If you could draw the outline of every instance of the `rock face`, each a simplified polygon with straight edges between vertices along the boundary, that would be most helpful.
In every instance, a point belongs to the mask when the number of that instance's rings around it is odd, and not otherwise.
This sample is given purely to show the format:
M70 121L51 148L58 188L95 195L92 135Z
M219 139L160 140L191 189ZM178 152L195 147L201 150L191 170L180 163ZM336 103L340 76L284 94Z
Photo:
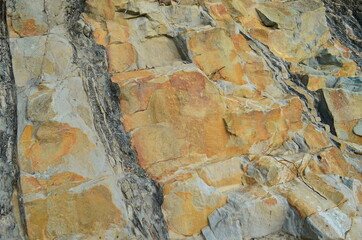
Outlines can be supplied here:
M110 0L11 0L1 1L0 44L1 67L0 92L0 172L2 176L0 183L0 239L188 239L225 240L258 239L362 239L362 132L361 13L359 5L351 1L303 0L290 1L224 0L184 1Z

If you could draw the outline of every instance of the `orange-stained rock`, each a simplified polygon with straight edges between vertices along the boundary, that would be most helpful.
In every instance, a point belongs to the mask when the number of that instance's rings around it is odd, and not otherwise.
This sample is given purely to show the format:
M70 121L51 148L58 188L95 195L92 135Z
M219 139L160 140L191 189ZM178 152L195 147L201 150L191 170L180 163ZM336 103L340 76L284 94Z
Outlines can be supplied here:
M269 111L255 111L245 112L238 110L227 113L224 118L228 131L232 134L238 137L241 142L244 149L249 149L252 145L266 140L270 141L269 147L276 147L281 145L288 137L289 131L295 131L302 127L301 117L302 111L302 104L298 98L291 98L288 105L276 108Z
M243 71L232 41L229 35L225 30L216 28L211 30L192 33L189 42L190 51L194 55L193 60L197 65L210 79L217 80L221 79L241 85L246 83L243 79Z
M362 119L362 94L358 92L351 92L347 90L339 89L323 89L323 96L326 102L328 109L333 117L334 127L337 135L340 139L348 141L359 144L362 144L362 137L357 135L353 131L353 129L357 124L360 119Z
M21 176L21 182L22 190L23 194L33 193L41 191L52 191L54 187L58 187L64 185L66 186L70 185L74 186L74 183L79 184L85 181L85 179L81 176L75 173L71 172L65 172L57 174L56 174L50 177L50 179L36 177L34 176Z
M155 77L155 75L147 70L135 70L137 71L132 71L121 73L114 74L111 78L113 82L118 83L116 84L122 85L128 81L126 80L134 80L139 79L143 80L146 79L148 80Z
M273 81L273 77L272 73L267 65L264 61L260 56L255 54L253 50L249 46L247 40L240 34L233 34L231 36L236 50L239 56L242 60L242 67L243 71L249 82L251 82L259 91L264 91L271 87L275 86L275 83Z
M235 157L227 160L209 164L201 167L197 169L199 175L205 182L207 184L211 186L218 187L237 185L242 185L242 177L244 174L241 164L241 158Z
M176 233L188 236L200 233L201 229L208 225L207 217L216 209L223 206L226 202L226 197L221 194L211 187L207 185L199 178L194 174L185 180L179 178L177 181L172 181L169 185L168 183L164 193L164 201L162 208L167 220L169 229Z
M125 223L121 216L120 210L116 207L112 201L112 194L104 185L98 185L79 193L71 193L66 189L60 192L56 191L50 193L48 197L44 199L39 199L24 203L25 215L27 222L27 232L30 239L44 239L65 238L79 234L84 237L94 236L104 239L107 230L117 227L122 227Z
M124 43L122 44L113 44L108 46L107 49L107 55L109 63L108 71L112 73L115 73L122 72L128 69L134 65L137 59L137 54L132 45L132 44L128 43Z
M272 186L289 182L290 181L297 177L297 170L295 166L291 163L285 160L276 158L269 156L253 156L250 163L244 163L245 173L245 182L254 181L260 184L265 185Z
M282 195L286 197L289 204L296 209L302 218L308 217L318 212L323 211L336 206L336 204L329 200L321 196L311 188L302 181L298 179L292 181L283 185L277 187L277 189Z
M309 76L307 87L310 91L316 91L322 88L326 88L328 80L329 80L327 76L316 76L310 75L312 76Z
M322 3L311 0L306 1L299 1L285 2L277 1L269 2L247 1L232 1L229 12L235 11L242 15L238 19L252 37L267 45L274 54L288 61L295 62L299 62L314 56L319 48L321 46L327 42L330 36L328 27L324 16L325 10ZM257 9L271 21L277 24L275 28L265 26L255 10Z
M305 140L312 154L313 153L317 152L327 147L331 146L331 142L330 141L326 136L326 134L324 134L320 131L316 129L313 125L309 124L306 128L303 135L304 135Z
M127 22L120 13L116 13L114 19L112 20L107 20L106 23L107 29L109 36L109 44L118 43L124 43L128 41L130 37L129 28Z
M210 15L214 18L215 21L217 26L220 27L227 29L230 32L234 31L235 27L235 22L234 24L233 19L224 5L219 3L214 3L216 4L211 4L209 7L209 11Z
M333 76L340 77L352 77L356 76L357 71L358 67L356 63L352 61L348 62L345 62L340 70L335 74L333 74Z
M31 37L46 34L49 29L47 14L45 10L44 1L40 0L27 1L25 0L20 0L12 3L14 8L11 12L9 24L11 29L10 33L12 37ZM9 6L8 10L11 8Z
M336 147L330 147L320 153L318 160L314 159L308 162L308 168L313 172L317 174L335 174L341 176L357 179L361 181L362 177L359 173L355 166L346 159L343 155L340 149Z
M304 180L311 186L320 194L329 200L333 202L338 206L339 206L348 200L344 194L344 193L339 190L337 186L334 186L329 183L322 178L322 177L317 175L313 173L309 173L304 176Z
M108 38L108 33L106 29L101 22L99 22L95 20L90 16L87 14L83 14L85 21L91 25L92 26L93 34L94 39L96 43L103 46L107 46L108 44L109 39Z
M112 2L112 0L86 0L86 4L88 8L91 15L97 20L105 19L106 20L110 20L114 18L115 12L115 8Z
M78 129L72 127L65 123L51 122L45 122L36 128L33 126L27 125L24 130L20 139L19 146L20 157L19 162L22 170L30 173L35 172L43 173L52 168L53 168L65 162L63 158L67 155L71 155L75 156L81 153L89 150L93 148L93 144L89 142L88 137Z
M160 78L150 79L147 77L143 80L132 81L122 86L123 94L121 98L121 108L124 113L123 118L123 122L127 130L135 130L133 134L132 141L138 154L139 160L142 166L146 168L158 162L184 157L194 154L203 154L209 157L223 152L228 141L228 137L222 117L225 111L222 98L217 88L203 75L197 72L176 72L168 78Z

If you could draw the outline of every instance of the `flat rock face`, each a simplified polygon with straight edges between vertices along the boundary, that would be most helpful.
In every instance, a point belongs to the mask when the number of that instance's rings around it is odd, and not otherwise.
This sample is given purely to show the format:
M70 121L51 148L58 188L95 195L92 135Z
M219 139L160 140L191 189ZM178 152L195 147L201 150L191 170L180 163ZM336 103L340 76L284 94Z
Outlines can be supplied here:
M33 1L17 0L8 3L8 17L9 39L17 93L19 189L21 196L18 224L30 239L158 239L219 240L254 239L359 239L362 235L362 137L362 77L354 50L333 38L325 11L331 6L319 0L275 1L165 1L89 0L84 1L42 0Z

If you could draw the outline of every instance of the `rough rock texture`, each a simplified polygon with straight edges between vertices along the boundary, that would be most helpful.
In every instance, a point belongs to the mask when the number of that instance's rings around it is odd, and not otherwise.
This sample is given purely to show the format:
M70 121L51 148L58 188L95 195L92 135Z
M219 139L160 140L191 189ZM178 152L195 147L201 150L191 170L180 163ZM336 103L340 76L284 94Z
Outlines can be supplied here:
M20 232L19 225L21 226L23 223L19 213L20 212L19 203L18 173L17 161L16 157L17 153L17 142L16 137L17 133L16 98L16 91L11 58L7 25L6 8L6 1L0 1L0 86L0 174L1 178L0 185L0 239L20 239Z
M162 193L155 183L147 178L137 163L135 153L130 147L128 138L120 122L120 111L117 90L106 71L107 66L105 50L94 43L84 31L85 24L80 16L85 4L81 1L36 1L32 3L36 8L29 8L29 1L9 1L8 6L12 32L10 40L18 95L18 121L19 141L18 160L21 172L20 176L26 224L26 234L29 239L104 239L167 239L163 217L160 208L162 201ZM132 168L134 172L125 172L127 168Z
M8 0L6 20L3 0L0 54L2 59L0 110L1 151L7 153L0 156L0 173L5 176L0 181L0 239L175 239L202 240L280 239L362 239L362 136L361 11L358 1L298 0L289 1L229 0L177 1L113 0Z

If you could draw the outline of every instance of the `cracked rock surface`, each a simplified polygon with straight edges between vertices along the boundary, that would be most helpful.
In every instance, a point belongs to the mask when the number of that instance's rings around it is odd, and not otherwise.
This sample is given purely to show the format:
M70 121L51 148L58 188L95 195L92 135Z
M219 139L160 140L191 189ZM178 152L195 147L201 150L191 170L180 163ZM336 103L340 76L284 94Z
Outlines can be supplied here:
M361 11L359 1L299 0L200 0L164 1L142 0L0 0L1 11L0 34L0 153L0 239L161 239L187 240L316 239L362 239L362 132Z

